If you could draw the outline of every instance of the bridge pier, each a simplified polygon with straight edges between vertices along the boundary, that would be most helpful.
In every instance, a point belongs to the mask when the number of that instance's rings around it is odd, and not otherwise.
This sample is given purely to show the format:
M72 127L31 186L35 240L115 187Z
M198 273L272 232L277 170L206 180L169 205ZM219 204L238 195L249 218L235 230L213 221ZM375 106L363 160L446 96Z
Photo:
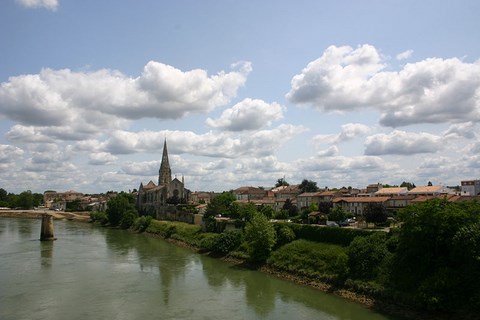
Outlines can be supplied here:
M43 213L42 218L40 241L48 241L57 240L54 236L53 220L53 216L52 216L48 214L44 214Z

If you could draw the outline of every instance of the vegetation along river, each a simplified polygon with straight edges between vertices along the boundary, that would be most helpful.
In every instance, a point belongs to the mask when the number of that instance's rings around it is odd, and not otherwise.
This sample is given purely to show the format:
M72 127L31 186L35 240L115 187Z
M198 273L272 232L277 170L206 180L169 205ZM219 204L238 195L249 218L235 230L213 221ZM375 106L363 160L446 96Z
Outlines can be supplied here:
M365 319L372 320L389 319L358 304L306 287L298 285L255 271L238 268L212 258L200 255L162 240L120 230L103 228L89 224L69 221L54 221L56 241L40 242L40 219L24 219L0 218L0 319L50 319L230 319Z

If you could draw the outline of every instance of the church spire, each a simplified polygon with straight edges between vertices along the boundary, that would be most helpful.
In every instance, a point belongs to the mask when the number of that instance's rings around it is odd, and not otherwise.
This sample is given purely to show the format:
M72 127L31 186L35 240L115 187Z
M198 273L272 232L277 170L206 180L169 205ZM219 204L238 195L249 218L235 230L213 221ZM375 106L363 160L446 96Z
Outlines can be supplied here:
M163 150L162 159L159 171L159 176L158 185L166 185L170 183L172 179L171 178L171 169L169 164L167 147L166 140L165 138Z

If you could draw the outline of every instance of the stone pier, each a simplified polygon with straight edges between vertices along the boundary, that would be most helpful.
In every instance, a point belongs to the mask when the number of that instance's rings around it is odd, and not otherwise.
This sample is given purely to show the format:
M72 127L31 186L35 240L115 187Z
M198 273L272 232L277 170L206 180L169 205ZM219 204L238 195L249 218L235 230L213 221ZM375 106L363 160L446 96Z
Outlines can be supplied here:
M54 236L53 220L53 216L52 216L48 214L43 214L42 217L41 231L40 240L43 241L48 241L57 240Z

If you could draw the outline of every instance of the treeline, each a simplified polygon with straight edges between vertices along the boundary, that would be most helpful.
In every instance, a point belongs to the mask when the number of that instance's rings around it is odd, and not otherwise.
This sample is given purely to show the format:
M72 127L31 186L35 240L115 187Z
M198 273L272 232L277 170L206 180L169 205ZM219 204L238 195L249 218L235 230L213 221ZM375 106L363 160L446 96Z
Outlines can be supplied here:
M0 207L26 209L31 209L40 206L43 202L43 194L36 193L32 193L30 190L24 191L19 194L9 193L4 189L0 187Z
M248 261L254 265L266 265L276 270L322 281L339 288L344 288L394 303L398 303L427 312L439 312L459 318L477 314L480 310L480 202L449 203L445 200L433 200L408 206L395 217L401 222L401 227L395 228L389 232L364 230L282 222L271 223L268 209L258 209L252 204L237 207L230 195L221 195L210 204L204 217L208 232L203 232L200 226L175 222L157 221L149 217L138 217L134 208L134 199L130 194L122 193L109 201L109 210L105 213L92 213L92 219L108 224L143 231L184 242L205 251L218 255L226 255ZM214 216L225 210L238 219L237 229L220 232L214 223Z

